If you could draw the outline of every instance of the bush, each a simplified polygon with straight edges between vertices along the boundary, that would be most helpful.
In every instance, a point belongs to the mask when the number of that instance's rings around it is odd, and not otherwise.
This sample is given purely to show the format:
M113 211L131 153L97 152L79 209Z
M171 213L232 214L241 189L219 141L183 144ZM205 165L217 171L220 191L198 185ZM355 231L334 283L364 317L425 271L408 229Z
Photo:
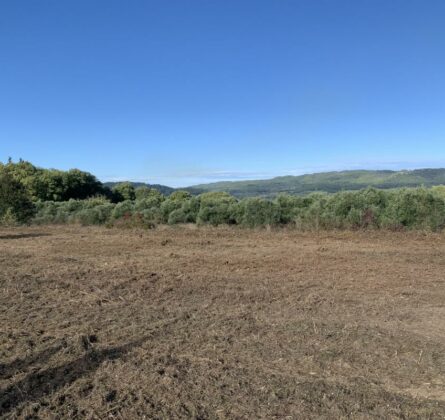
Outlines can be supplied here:
M295 218L294 223L297 228L304 229L317 229L326 228L325 213L325 209L328 198L328 194L322 193L315 193L308 196L304 204L304 207L299 208Z
M157 189L146 187L148 186L142 186L135 189L135 198L137 201L146 199L150 198L155 199L160 203L161 202L165 199L164 195L159 191Z
M162 202L160 206L161 219L163 223L168 223L171 213L182 208L183 204L187 202L192 199L191 195L185 191L176 191L170 195L169 198Z
M116 204L116 205L113 210L111 216L114 219L118 219L126 215L128 215L132 213L134 209L134 202L127 200Z
M84 209L74 215L72 220L79 222L83 225L98 225L105 224L110 221L114 209L114 205L110 203L100 205L93 207Z
M18 225L19 223L11 208L8 208L4 214L0 217L0 226L9 227L13 227Z
M422 188L385 191L371 188L352 192L341 192L333 194L315 193L305 197L281 195L272 201L261 198L250 198L238 201L231 195L221 192L205 193L193 198L189 193L182 191L175 192L167 200L162 194L153 191L136 201L127 200L117 204L111 204L103 195L85 200L71 200L64 202L36 202L37 213L34 219L34 223L61 223L104 224L108 222L125 226L150 226L160 223L176 224L181 223L192 223L216 225L225 224L237 224L248 227L267 226L291 224L301 229L346 229L369 228L413 229L425 229L437 231L445 228L445 197L443 188L436 187L429 189ZM18 221L14 212L3 208L4 223L12 224ZM10 196L3 193L3 197Z
M307 204L307 198L297 196L293 196L285 194L281 194L276 198L275 202L279 209L279 222L282 224L286 224L294 222L301 208L305 207Z
M158 195L153 194L141 199L136 200L135 203L135 210L140 211L142 211L148 209L156 208L160 208L161 204L164 202L165 198L162 194L158 194Z
M431 188L431 191L440 198L444 200L445 200L445 185L438 185L440 186L435 186Z
M197 217L200 207L200 200L197 198L191 198L191 199L183 202L180 208L173 210L170 214L168 218L168 224L189 223L196 223Z
M154 208L147 209L140 212L141 213L143 217L145 222L148 223L155 224L162 223L162 218L161 213L159 208L153 207Z
M436 231L443 229L445 226L445 200L433 191L421 187L416 189L402 189L392 193L387 207L383 215L383 226L391 228L409 228L426 229Z
M83 224L97 224L106 223L110 217L115 205L111 203L103 196L96 197L84 200L77 200L71 199L65 202L56 202L52 201L42 202L36 202L37 212L33 222L39 224L56 223L74 223L79 222Z
M243 226L250 227L271 226L280 224L281 217L280 206L276 203L260 198L249 198L244 200L243 200L237 204L235 212L235 219L237 223Z
M215 226L222 224L234 224L235 220L233 216L233 206L238 202L234 197L227 193L221 192L210 192L199 195L200 204L199 211L196 218L197 224L210 224Z
M180 201L182 202L191 198L191 194L189 192L182 190L178 190L174 192L169 196L169 198L170 200L175 201Z

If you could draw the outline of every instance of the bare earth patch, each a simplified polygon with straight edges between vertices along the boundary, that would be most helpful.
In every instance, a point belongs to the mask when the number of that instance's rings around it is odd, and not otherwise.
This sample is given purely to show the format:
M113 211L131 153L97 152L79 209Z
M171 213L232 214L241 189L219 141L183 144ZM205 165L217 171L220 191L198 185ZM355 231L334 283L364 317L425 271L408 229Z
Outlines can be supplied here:
M445 418L445 236L436 234L372 232L297 233L289 230L268 232L225 228L160 228L148 231L71 227L0 229L0 416L7 418L210 418Z

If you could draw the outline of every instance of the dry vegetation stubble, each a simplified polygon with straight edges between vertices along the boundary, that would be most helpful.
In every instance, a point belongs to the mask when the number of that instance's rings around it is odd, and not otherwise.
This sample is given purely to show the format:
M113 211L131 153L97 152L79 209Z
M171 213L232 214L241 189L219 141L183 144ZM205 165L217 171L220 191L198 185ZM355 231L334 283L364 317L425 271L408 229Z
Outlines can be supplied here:
M6 417L51 418L55 417L124 418L243 418L372 417L445 418L445 237L438 234L367 232L300 233L287 230L266 232L231 228L161 228L149 231L69 227L45 227L0 230L0 413Z

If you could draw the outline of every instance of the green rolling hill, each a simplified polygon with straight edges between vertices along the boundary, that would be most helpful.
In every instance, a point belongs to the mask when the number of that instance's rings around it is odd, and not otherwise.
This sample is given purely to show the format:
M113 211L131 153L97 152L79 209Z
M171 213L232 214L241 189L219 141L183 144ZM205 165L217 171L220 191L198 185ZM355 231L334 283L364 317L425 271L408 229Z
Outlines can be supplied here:
M297 194L305 194L313 192L335 192L343 190L355 190L370 187L386 189L405 187L431 186L445 184L445 168L437 169L424 169L393 171L389 170L356 170L333 172L317 173L298 176L283 176L265 180L259 180L224 182L196 185L185 189L195 194L204 192L217 191L224 191L238 197L244 197L259 196L272 197L280 193Z

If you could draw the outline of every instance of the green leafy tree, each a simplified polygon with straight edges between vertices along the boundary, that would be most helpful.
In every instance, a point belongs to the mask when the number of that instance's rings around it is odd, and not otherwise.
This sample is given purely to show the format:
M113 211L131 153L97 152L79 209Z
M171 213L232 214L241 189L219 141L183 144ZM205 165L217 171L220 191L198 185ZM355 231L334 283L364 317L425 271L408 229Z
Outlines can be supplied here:
M63 196L63 200L67 200L71 198L78 199L85 199L104 192L103 186L97 179L95 176L87 172L81 171L77 169L73 169L62 173Z
M115 196L115 200L119 202L120 201L130 200L131 201L135 200L136 196L135 189L133 185L129 182L118 183L112 190Z
M164 196L159 190L145 186L142 186L135 189L135 196L136 200L141 201L139 200L153 199L157 200L160 204L165 198Z
M65 201L71 199L83 199L100 194L104 194L107 192L101 183L92 174L76 169L72 169L68 171L62 171L58 170L37 168L29 162L21 160L15 164L11 159L4 165L0 164L0 168L4 171L8 172L13 178L24 186L34 201L41 200Z
M151 190L149 187L145 186L140 186L135 189L135 199L137 200L141 200L146 198L150 196Z
M178 190L174 192L173 192L169 197L170 200L175 201L184 201L191 198L191 194L189 192L182 190Z
M0 173L0 222L6 222L11 223L15 221L19 223L24 223L30 220L35 212L35 208L25 187L18 181L13 178L8 172L1 170Z
M149 193L143 195L144 198L137 198L135 204L135 211L142 211L150 209L160 209L161 205L165 200L164 195L157 190L153 189L149 189ZM137 197L138 197L137 192L138 194L138 189L136 189L136 193Z

